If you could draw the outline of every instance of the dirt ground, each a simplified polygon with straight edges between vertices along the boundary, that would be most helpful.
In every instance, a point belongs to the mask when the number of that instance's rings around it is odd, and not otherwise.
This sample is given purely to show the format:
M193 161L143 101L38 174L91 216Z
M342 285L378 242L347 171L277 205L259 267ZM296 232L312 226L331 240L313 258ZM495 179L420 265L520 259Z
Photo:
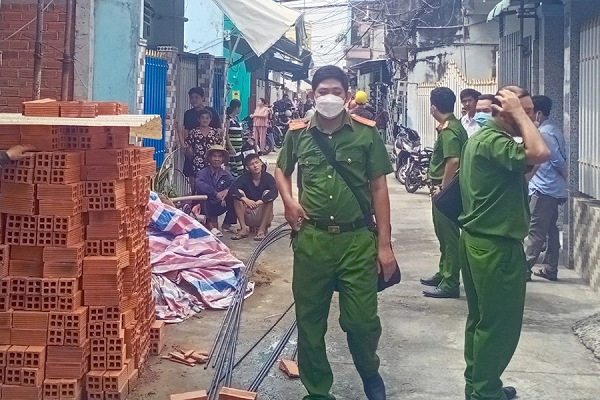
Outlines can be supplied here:
M410 195L389 175L389 184L392 203L392 220L395 253L403 271L403 283L379 295L383 333L380 343L381 371L388 389L388 399L431 400L462 400L464 363L462 355L466 306L464 295L458 300L440 300L423 298L418 278L432 275L436 268L439 252L431 221L431 203L425 191ZM600 398L600 363L577 339L571 329L575 322L600 310L600 296L588 288L573 271L561 269L558 283L550 283L535 279L528 287L524 327L519 348L503 377L505 384L516 386L522 400L596 400ZM258 260L254 274L255 293L245 301L238 353L243 354L293 302L291 291L292 255L288 239L283 239L267 249ZM200 366L188 367L152 356L136 389L129 398L133 400L167 400L170 394L208 388L213 372ZM332 392L338 399L355 400L365 398L338 322L339 309L335 297L331 309L327 339L329 357L335 376ZM167 326L167 349L209 349L225 312L207 310L183 323ZM234 372L233 387L244 388L251 382L294 317L290 312L267 338ZM289 380L275 366L259 389L259 400L300 400L306 393L299 380ZM234 243L227 236L224 240L241 260L245 260L257 243L250 239ZM277 202L274 225L283 222L282 205ZM293 352L295 341L294 335L284 354L288 356Z

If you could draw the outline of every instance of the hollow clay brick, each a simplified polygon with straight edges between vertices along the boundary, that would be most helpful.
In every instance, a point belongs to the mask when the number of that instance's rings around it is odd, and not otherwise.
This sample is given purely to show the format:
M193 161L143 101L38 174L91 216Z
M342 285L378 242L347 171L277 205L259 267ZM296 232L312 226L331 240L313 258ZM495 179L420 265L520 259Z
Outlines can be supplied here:
M43 386L43 396L45 400L49 398L56 399L60 399L60 392L62 381L61 379L45 379Z
M49 314L45 312L16 311L15 311L12 314L12 328L21 329L48 329Z
M257 394L255 393L242 390L225 387L223 387L219 393L219 400L254 400L257 398Z

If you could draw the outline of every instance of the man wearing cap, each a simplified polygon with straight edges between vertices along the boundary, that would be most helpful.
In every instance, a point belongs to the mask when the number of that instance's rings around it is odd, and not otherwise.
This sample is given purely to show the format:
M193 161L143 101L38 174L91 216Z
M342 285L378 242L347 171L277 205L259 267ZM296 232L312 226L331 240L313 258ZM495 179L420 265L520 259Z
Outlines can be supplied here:
M368 101L367 93L363 91L358 91L355 96L354 100L356 105L350 112L350 114L359 116L370 120L374 120L374 114L366 109L366 105Z
M213 145L207 152L206 156L209 166L199 171L196 178L196 189L198 194L208 196L208 200L204 202L203 208L207 219L207 228L216 236L223 236L218 227L218 217L226 212L225 220L222 225L234 225L237 221L232 199L229 195L229 189L235 180L229 172L222 167L229 161L229 153L222 145Z

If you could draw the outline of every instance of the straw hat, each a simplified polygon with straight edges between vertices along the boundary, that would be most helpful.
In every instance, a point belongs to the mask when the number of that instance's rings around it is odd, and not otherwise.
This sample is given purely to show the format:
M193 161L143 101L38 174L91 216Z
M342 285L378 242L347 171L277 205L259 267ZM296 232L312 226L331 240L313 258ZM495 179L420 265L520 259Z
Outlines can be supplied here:
M214 145L210 147L210 148L207 152L205 157L208 162L210 158L210 157L213 152L221 152L223 155L223 162L228 164L229 160L229 153L223 146L219 145Z

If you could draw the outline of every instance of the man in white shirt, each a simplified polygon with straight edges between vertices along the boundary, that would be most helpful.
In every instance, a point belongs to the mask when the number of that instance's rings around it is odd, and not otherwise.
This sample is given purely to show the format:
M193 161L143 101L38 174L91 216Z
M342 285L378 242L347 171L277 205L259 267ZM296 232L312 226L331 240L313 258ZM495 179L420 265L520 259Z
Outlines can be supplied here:
M475 115L476 111L477 101L481 93L471 88L462 90L460 94L460 98L462 106L462 110L464 114L462 118L461 117L461 122L469 137L470 137L474 134L479 130L479 126L475 119Z

